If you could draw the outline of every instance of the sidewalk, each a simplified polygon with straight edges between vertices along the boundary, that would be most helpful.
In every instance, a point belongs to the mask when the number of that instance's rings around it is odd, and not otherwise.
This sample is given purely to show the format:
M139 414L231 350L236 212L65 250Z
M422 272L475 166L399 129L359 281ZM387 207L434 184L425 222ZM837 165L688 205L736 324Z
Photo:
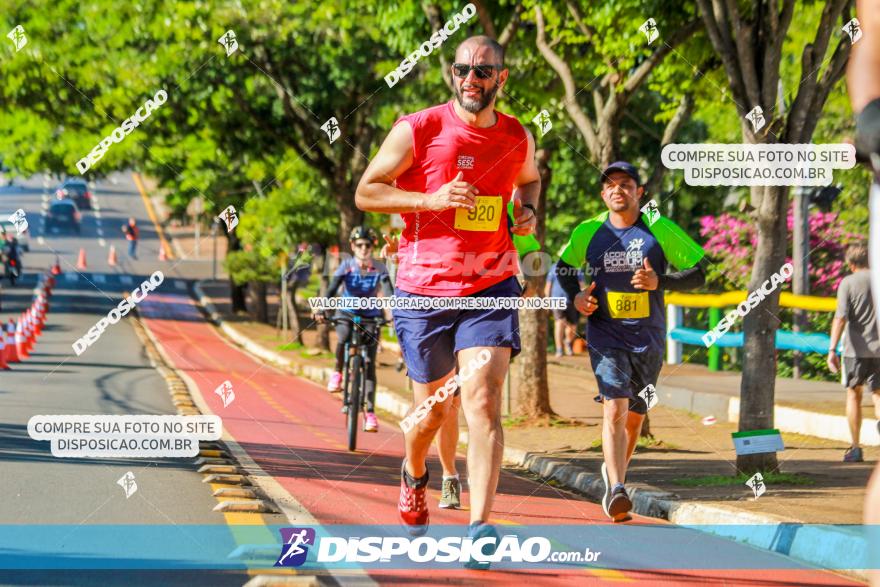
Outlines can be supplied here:
M716 425L704 426L699 415L666 406L670 395L701 383L720 393L730 388L734 373L711 374L693 365L667 366L663 371L660 404L651 411L652 431L658 442L636 450L629 478L637 513L664 518L679 524L778 524L783 522L817 524L861 524L865 487L880 449L865 447L865 463L843 463L841 459L847 443L796 434L783 433L786 450L779 454L781 469L799 483L767 483L767 492L756 501L749 488L742 484L714 486L694 480L712 475L730 477L734 472L735 455L730 435L737 428L718 414ZM544 476L551 485L577 490L595 500L601 495L601 479L598 472L601 461L601 406L592 400L597 388L585 356L559 359L549 358L550 399L553 410L571 423L539 427L522 426L509 419L505 421L505 462L520 467L523 474ZM225 324L224 329L230 334L229 325L247 350L291 367L300 374L318 380L326 379L332 364L330 354L307 349L280 350L283 344L273 327L230 315L226 282L203 282L201 290ZM378 375L380 391L377 403L383 411L383 427L396 424L412 402L404 374L396 372L397 354L386 349L379 353ZM846 549L863 547L857 536L833 536ZM512 406L516 404L518 369L515 360L511 368ZM813 536L811 542L825 549L830 538ZM308 347L316 338L315 330L303 334ZM466 428L462 419L462 444L466 443ZM779 548L771 534L767 547ZM464 471L464 457L459 457L460 469Z

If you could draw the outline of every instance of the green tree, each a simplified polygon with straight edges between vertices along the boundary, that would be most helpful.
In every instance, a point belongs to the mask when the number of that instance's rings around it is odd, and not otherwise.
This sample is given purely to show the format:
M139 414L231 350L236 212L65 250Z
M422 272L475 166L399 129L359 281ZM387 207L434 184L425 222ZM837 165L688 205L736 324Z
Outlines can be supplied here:
M849 39L839 37L839 28L848 20L852 7L851 0L832 0L823 6L809 43L803 46L800 58L800 75L797 85L787 95L779 94L783 65L783 47L797 9L802 4L793 0L778 2L714 2L697 0L707 33L725 69L740 122L742 138L747 144L810 143L825 102L832 89L842 76L850 49ZM763 301L759 310L749 313L744 319L745 342L739 427L740 431L772 428L774 417L774 386L776 370L775 336L776 322L766 319L764 311L778 315L779 289ZM780 268L785 261L787 230L788 188L783 186L757 186L751 188L751 204L758 235L750 289L755 289ZM776 453L737 456L737 468L747 473L777 469ZM767 124L755 132L745 117L755 106L762 107Z

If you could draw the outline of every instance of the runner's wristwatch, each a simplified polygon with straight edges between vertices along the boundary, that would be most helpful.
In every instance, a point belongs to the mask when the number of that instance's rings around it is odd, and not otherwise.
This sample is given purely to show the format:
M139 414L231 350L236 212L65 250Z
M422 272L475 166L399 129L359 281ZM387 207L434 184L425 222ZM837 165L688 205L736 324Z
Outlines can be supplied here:
M537 218L537 212L535 207L531 204L523 204L522 207L525 208L530 209Z

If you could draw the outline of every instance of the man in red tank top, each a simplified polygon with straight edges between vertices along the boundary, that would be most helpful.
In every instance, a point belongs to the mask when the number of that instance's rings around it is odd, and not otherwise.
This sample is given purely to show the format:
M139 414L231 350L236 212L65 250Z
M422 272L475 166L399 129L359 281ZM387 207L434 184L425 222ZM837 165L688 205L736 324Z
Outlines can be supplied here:
M457 49L453 68L455 100L399 118L365 172L356 192L356 203L361 210L402 215L407 225L400 239L396 296L403 298L460 297L519 297L522 292L516 277L519 262L510 234L528 235L536 228L535 210L541 181L534 160L534 141L530 133L513 117L494 111L495 95L508 79L502 46L487 36L467 38ZM469 430L468 471L469 476L471 535L478 537L495 534L487 523L497 487L503 449L500 407L501 389L512 357L520 351L517 311L510 309L467 310L439 307L432 309L395 309L392 315L410 377L414 380L414 406L420 406L440 389L436 402L427 413L417 410L410 414L423 417L405 433L406 457L403 464L399 506L400 517L412 535L422 535L428 528L428 513L425 497L428 476L425 462L428 450L452 403L441 390L461 366L461 399ZM514 198L514 223L508 223L506 208Z

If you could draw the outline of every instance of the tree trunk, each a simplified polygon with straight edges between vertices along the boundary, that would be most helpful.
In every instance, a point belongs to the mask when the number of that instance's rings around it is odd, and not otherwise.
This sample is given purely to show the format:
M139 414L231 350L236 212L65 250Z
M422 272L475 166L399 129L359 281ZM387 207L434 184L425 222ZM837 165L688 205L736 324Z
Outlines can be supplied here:
M246 300L246 285L237 285L230 275L229 279L231 310L233 314L247 311ZM227 249L228 252L237 251L241 250L241 243L237 235L235 229L231 232L227 233L228 244Z
M550 407L547 368L548 314L545 310L521 310L519 316L522 350L517 360L520 366L520 377L517 398L517 414L530 419L556 416ZM536 151L536 160L541 179L541 190L539 196L536 233L538 240L543 244L545 229L545 211L547 189L551 181L552 171L549 166L550 152L547 148ZM546 262L539 267L531 262L540 262L544 255L529 254L522 261L528 289L539 296L543 296L547 271Z
M778 288L743 319L743 330L745 334L739 425L739 431L773 428L774 416L775 378L777 367L777 357L775 342L780 289ZM758 242L749 291L754 291L774 273L778 272L785 262L785 246L787 235L786 217L788 188L780 186L761 186L752 188L752 203L755 207L758 227ZM778 465L776 452L737 456L737 467L739 471L749 474L759 471L767 472L776 470Z
M518 415L531 419L555 416L549 402L549 388L547 378L547 330L548 314L546 310L521 310L519 314L519 319L522 344L522 351L517 361L519 365L519 382L516 411ZM541 283L535 284L539 291L543 288L546 275L530 276L528 279Z
M268 313L267 292L267 284L264 282L251 282L249 286L254 299L254 319L263 323L269 323Z
M349 246L349 236L353 228L363 223L365 217L364 212L357 208L354 201L354 191L343 181L338 181L334 187L336 194L336 198L339 208L340 220L338 236L338 242L342 251L351 252Z

